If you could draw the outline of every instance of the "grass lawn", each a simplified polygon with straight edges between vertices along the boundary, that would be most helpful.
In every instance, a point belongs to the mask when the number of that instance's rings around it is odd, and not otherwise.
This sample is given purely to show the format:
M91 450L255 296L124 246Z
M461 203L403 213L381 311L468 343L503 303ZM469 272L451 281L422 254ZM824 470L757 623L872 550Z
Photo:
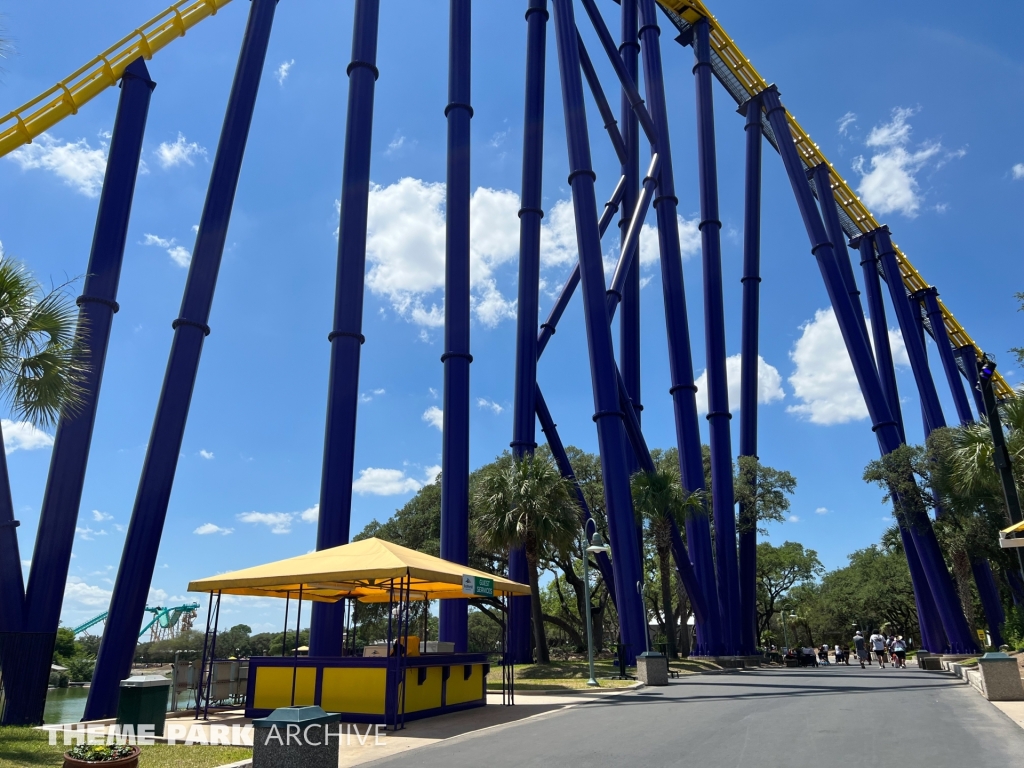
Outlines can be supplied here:
M191 746L155 744L141 747L139 768L214 768L251 757L252 749L243 747L209 746L195 745ZM36 766L62 766L65 748L58 735L58 745L50 746L47 733L33 728L8 726L0 728L0 768L30 768Z
M547 665L536 664L522 665L515 665L515 688L522 690L567 690L587 688L586 682L589 676L588 665L585 660L572 660L568 661L553 661ZM615 680L611 678L618 673L617 664L612 660L595 660L595 678L601 688L623 688L635 684L635 680ZM683 674L690 674L707 670L720 669L717 665L709 661L683 659L671 661L671 667ZM494 665L489 673L487 684L489 690L501 690L501 665ZM634 668L629 674L635 674Z

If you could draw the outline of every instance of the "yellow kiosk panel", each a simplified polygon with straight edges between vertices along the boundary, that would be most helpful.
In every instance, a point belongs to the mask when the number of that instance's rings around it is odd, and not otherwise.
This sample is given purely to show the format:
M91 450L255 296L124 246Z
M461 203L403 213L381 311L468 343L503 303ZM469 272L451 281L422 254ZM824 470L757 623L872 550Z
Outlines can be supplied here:
M386 668L333 667L325 666L323 670L321 698L320 705L325 711L348 713L385 715Z
M450 675L447 681L445 702L447 706L481 700L484 696L483 665L479 664L469 665L471 675L465 678L465 665L452 665Z
M254 708L271 710L292 705L293 667L268 667L256 667L256 674L254 694ZM295 677L295 705L313 705L315 696L316 669L311 667L298 667Z

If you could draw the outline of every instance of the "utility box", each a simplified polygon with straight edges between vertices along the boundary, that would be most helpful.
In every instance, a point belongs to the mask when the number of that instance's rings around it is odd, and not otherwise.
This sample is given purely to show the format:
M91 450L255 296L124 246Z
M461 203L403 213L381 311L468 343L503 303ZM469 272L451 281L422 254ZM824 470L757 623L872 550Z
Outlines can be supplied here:
M1024 688L1022 684L1017 659L1000 652L988 652L978 659L978 665L981 671L982 693L987 700L994 701L1017 701L1024 700Z
M253 720L254 731L252 768L338 768L341 739L340 714L326 712L318 706L279 707L266 717Z
M646 685L657 686L663 686L668 685L668 658L662 654L655 652L644 652L637 657L637 678Z
M140 725L153 726L153 735L163 736L171 679L158 675L142 675L130 677L120 682L120 691L117 716L117 723L121 726L131 725L138 734Z

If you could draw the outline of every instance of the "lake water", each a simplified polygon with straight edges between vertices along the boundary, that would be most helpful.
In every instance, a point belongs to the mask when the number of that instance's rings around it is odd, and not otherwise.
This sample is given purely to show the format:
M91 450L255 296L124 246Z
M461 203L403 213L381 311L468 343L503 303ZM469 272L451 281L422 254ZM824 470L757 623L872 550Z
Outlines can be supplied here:
M44 724L76 723L80 721L83 717L89 689L85 687L69 687L67 688L52 688L48 690L44 710ZM182 696L179 702L179 709L188 709L186 697Z

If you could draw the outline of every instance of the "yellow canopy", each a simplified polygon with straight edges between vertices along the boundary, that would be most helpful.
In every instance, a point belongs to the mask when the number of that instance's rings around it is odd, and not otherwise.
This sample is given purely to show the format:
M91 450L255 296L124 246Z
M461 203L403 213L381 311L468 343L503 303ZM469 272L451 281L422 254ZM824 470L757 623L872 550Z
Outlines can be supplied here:
M301 586L303 598L320 602L332 602L353 596L363 602L388 602L393 594L397 601L399 587L408 586L411 600L461 598L469 597L462 590L463 575L493 579L495 595L530 595L529 586L451 562L376 538L371 538L262 565L192 581L188 586L188 591L271 597L296 596Z

